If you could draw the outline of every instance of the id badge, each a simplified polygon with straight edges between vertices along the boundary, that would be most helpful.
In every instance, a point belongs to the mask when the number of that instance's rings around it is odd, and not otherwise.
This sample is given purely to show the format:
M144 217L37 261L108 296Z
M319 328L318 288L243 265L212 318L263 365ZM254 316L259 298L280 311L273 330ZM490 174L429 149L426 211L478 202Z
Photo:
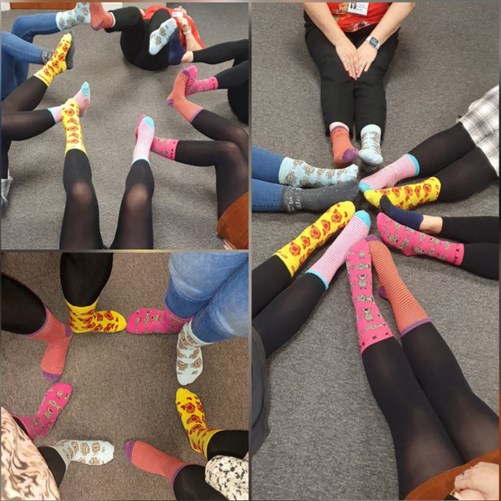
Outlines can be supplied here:
M369 2L349 2L348 11L350 13L359 15L363 16L367 16L368 12L369 4Z

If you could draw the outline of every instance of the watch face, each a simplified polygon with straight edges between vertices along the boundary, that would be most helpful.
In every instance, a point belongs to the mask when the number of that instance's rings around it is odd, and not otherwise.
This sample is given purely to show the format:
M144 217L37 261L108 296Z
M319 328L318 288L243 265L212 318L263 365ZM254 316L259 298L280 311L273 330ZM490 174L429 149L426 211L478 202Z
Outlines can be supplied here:
M370 44L374 47L377 48L378 44L378 42L376 38L372 37L370 40Z

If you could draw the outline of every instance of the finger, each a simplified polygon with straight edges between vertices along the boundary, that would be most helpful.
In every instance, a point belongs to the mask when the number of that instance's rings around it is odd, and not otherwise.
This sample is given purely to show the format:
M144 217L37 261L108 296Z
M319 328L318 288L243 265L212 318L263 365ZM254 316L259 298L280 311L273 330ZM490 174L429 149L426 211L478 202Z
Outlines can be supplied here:
M371 62L367 62L364 69L364 72L367 72L369 69L372 63Z
M461 475L456 476L454 483L454 488L457 490L461 490L466 488L467 484L466 479L465 479L463 474L459 474Z

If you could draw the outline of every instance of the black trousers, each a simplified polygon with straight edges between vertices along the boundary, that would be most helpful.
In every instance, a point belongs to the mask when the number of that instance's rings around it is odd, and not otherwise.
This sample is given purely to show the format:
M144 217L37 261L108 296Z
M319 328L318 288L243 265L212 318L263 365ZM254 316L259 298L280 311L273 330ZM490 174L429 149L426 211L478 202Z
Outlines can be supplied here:
M398 31L391 36L380 48L376 58L367 72L363 72L359 79L355 80L350 77L337 54L336 49L305 13L306 43L311 56L319 69L321 81L321 104L326 132L329 136L329 125L333 122L341 122L348 126L351 132L354 124L358 138L361 130L368 124L375 124L379 126L384 134L386 115L386 100L383 80L391 62L398 44ZM376 25L371 25L352 33L345 33L351 42L358 48L372 32Z

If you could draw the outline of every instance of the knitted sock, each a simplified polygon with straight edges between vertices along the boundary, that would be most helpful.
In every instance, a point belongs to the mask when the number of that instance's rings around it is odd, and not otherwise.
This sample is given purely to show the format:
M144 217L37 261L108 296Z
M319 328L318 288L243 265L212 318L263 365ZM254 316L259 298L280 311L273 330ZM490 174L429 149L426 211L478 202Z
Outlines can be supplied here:
M92 29L96 30L110 28L114 26L115 22L114 16L109 12L106 11L100 2L90 2L91 24Z
M166 305L163 310L143 308L137 310L127 319L127 332L141 335L151 333L171 334L180 332L184 324L190 321L192 317L184 318L175 315Z
M344 124L340 122L334 122L329 126L332 145L333 158L334 164L338 167L345 167L348 165L352 164L358 155L358 150L351 144L348 127Z
M459 266L462 264L464 253L464 244L446 241L436 238L395 222L383 213L379 213L377 217L377 227L383 241L389 245L400 250L405 256L420 255L424 255Z
M73 67L74 42L72 33L66 33L61 39L49 61L39 70L33 75L37 78L43 81L48 86L52 83L53 79L59 74Z
M186 99L186 86L189 76L183 69L176 77L173 88L170 94L168 95L167 100L168 105L173 107L187 120L191 123L196 116L203 108L191 102Z
M400 276L391 256L389 249L378 239L372 236L369 242L369 246L372 260L380 285L378 292L383 297L389 300L394 314L398 330L401 336L418 326L431 321L426 313L408 289Z
M197 66L191 65L185 68L185 73L189 75L186 87L186 95L191 95L197 93L215 90L218 89L219 82L216 77L212 76L206 79L202 80L197 80L198 71Z
M358 241L365 238L368 234L370 229L370 217L368 213L364 211L357 211L343 230L330 246L321 258L311 267L305 272L313 274L321 279L327 289L337 270L345 263L347 254L350 248Z
M374 124L368 124L361 131L361 148L359 152L359 156L362 161L372 166L377 166L383 163L383 158L381 152L381 131L380 127Z
M114 454L114 447L110 442L99 440L62 440L49 447L58 451L65 462L67 469L71 461L92 465L102 465L112 461Z
M440 195L441 185L440 181L435 177L431 177L421 182L386 189L365 191L364 196L369 203L378 208L380 200L383 195L387 195L390 201L401 209L412 209L424 204L436 201Z
M84 82L81 87L79 91L73 98L77 103L79 111L79 116L82 116L86 113L87 109L90 105L90 88L88 82ZM64 105L63 105L47 109L52 113L55 123L59 123L62 119L62 112Z
M218 432L223 430L219 429L209 429L206 424L206 420L204 408L199 398L196 394L185 388L179 388L176 393L176 406L182 423L187 435L190 445L194 451L202 453L207 459L207 448L211 438Z
M373 293L372 271L371 264L371 256L367 240L359 240L353 247L351 247L347 255L346 266L351 289L352 298L355 309L357 329L359 337L359 347L361 353L371 345L389 338L393 337L391 330L387 325L377 305L374 300Z
M182 45L178 28L176 28L170 39L168 50L168 59L169 65L178 65L180 64L185 53L186 52Z
M360 183L360 191L364 192L368 190L383 189L381 188L392 187L398 182L409 177L415 177L419 175L420 169L418 160L412 154L405 154L402 157L375 173L362 179Z
M66 355L69 348L72 337L72 333L68 326L59 321L48 308L45 308L46 314L46 320L43 326L36 332L27 336L29 338L45 342L47 346L43 355L41 363L42 375L49 381L54 382L60 379L64 369L66 359Z
M285 157L281 163L278 175L278 183L297 187L306 188L310 187L317 188L323 186L333 185L342 182L356 180L358 175L358 166L354 164L343 169L324 169L311 166L302 160L298 160Z
M63 106L62 112L62 119L66 134L66 143L65 154L71 149L78 149L87 154L83 140L83 136L79 116L79 106L76 100L70 97Z
M154 31L150 34L149 47L149 52L151 55L155 55L159 53L161 49L167 45L169 41L177 27L176 20L172 18L170 18L162 23L158 29Z
M96 307L98 299L94 303L89 306L74 306L65 300L67 306L69 311L69 325L74 333L95 332L105 332L107 333L123 331L126 327L127 322L123 316L116 311L110 310L96 311Z
M136 142L133 154L133 164L136 160L143 159L149 162L149 154L151 146L154 136L155 132L155 128L153 120L151 117L145 117L141 122L138 127L138 131L137 135Z
M331 186L324 186L319 188L307 189L295 188L287 186L283 190L282 194L281 207L290 212L294 212L303 210L320 211L324 211L336 203L347 200L353 200L358 192L358 181L355 179L350 181L341 183Z
M423 219L423 215L415 212L411 212L406 210L401 209L393 205L386 195L381 197L380 202L380 207L385 214L392 219L404 225L414 229L418 231Z
M346 225L355 212L355 207L353 203L349 201L345 201L337 204L331 207L319 218L311 225L306 228L302 233L275 253L274 255L281 259L293 277L294 275L314 250L324 245L331 236Z
M206 345L211 344L200 340L192 332L191 321L184 324L177 340L177 377L179 384L184 385L190 384L196 380L203 371L203 359L201 347Z
M46 393L38 411L36 415L32 416L15 416L23 425L30 439L33 440L37 438L46 436L49 431L53 428L60 413L67 403L72 393L72 385L65 383L58 383L50 388Z
M136 467L147 472L165 477L172 486L178 472L183 468L189 464L177 458L170 456L155 448L149 444L138 440L126 441L124 446L126 458Z
M89 3L77 3L75 7L71 10L56 13L56 23L58 27L61 31L72 27L81 24L90 24L91 20L91 16L89 8Z

